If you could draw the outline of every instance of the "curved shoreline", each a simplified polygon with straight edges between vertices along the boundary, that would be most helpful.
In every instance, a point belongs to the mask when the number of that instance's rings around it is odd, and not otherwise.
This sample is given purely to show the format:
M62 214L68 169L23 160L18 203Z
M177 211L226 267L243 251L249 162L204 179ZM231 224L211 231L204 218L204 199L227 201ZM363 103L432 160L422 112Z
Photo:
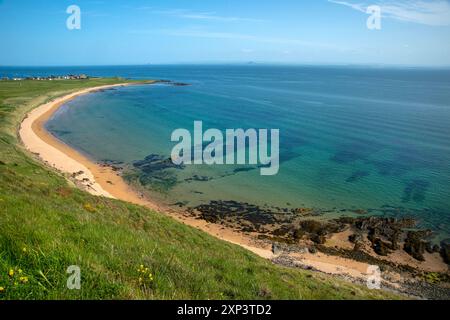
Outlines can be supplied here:
M109 168L98 165L74 149L70 147L49 133L45 128L45 124L56 111L65 103L77 97L97 91L117 87L130 85L130 83L122 83L124 84L109 85L90 88L78 91L53 100L38 107L29 112L26 117L22 122L19 131L19 135L27 150L36 155L43 161L60 172L71 174L76 183L83 187L90 193L94 195L120 199L145 205L150 205L142 200L133 193L120 177Z
M270 259L275 257L270 248L263 248L252 246L250 240L241 233L189 217L176 214L172 214L171 210L153 202L141 196L128 185L112 168L95 163L87 157L55 137L45 129L45 124L58 109L65 103L79 96L110 88L128 86L134 83L121 83L123 84L108 85L84 89L53 100L30 111L20 125L19 136L23 144L28 151L38 156L40 160L60 172L71 175L72 180L78 185L93 195L116 199L147 207L154 210L166 213L177 220L191 226L202 230L218 238L241 246L264 258Z
M20 125L19 136L28 151L38 156L40 160L59 171L70 175L77 185L94 195L117 199L144 206L165 214L187 225L204 231L217 238L240 246L264 258L272 260L278 258L281 254L275 254L272 250L272 246L255 241L254 237L221 225L208 222L173 210L153 202L143 197L124 181L120 175L110 167L99 165L55 137L45 129L45 124L56 111L65 103L79 96L110 88L132 85L134 83L122 83L122 84L99 86L78 91L53 100L41 105L29 112ZM296 261L295 266L346 277L360 282L365 281L369 264L346 258L322 253L311 254L307 252L299 255L293 255ZM336 238L332 241L341 241L342 239Z

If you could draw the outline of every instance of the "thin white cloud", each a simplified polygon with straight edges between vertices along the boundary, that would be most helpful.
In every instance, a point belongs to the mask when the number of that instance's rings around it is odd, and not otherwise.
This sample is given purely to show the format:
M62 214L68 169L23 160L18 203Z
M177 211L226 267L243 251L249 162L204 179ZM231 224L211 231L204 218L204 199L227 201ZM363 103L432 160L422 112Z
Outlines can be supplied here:
M155 10L151 7L146 10L151 10L152 13L166 15L186 19L200 20L211 21L234 22L239 22L237 21L246 22L264 22L265 20L260 19L248 18L233 16L223 16L219 15L215 12L196 12L188 10L181 9L163 10Z
M353 2L334 0L328 0L328 2L346 6L361 12L366 13L368 5L380 5L382 17L407 22L417 23L430 26L450 26L450 2L447 0L416 0L400 1L384 0L386 1L375 0L368 2Z
M344 1L329 0L327 1L333 3L346 6L358 11L360 11L366 13L366 9L365 9L364 5L360 4L354 4Z
M218 32L206 30L203 28L195 28L167 29L154 29L134 30L130 31L131 34L142 35L158 34L160 35L176 37L204 38L208 39L233 40L251 42L267 43L275 45L286 45L300 47L307 47L321 49L329 49L341 51L345 51L348 49L326 43L321 43L306 41L304 41L297 39L278 37L270 37L258 36L240 33L224 32Z

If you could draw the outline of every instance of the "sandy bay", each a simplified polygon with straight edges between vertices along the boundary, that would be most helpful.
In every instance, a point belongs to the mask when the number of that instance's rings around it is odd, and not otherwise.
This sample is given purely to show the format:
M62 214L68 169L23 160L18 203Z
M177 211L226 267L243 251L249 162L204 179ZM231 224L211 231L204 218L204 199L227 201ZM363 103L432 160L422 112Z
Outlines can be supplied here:
M128 82L120 85L98 87L82 90L51 101L38 107L29 113L22 123L19 133L22 141L28 150L39 157L42 161L61 172L70 180L75 182L78 186L95 195L114 198L140 205L162 212L188 225L204 231L218 238L241 246L264 258L273 260L283 264L305 268L309 268L330 274L341 276L349 276L355 281L362 281L366 280L369 263L323 252L313 253L306 251L296 252L288 254L290 262L276 260L284 256L266 241L260 241L255 233L242 232L236 228L229 227L199 219L187 213L153 201L128 185L122 178L119 173L108 166L97 163L55 137L45 129L45 123L63 104L79 96L118 86L128 86ZM437 254L426 254L426 262L418 262L406 254L398 252L388 257L388 261L406 265L430 272L446 272L447 266L442 262ZM331 236L326 242L330 246L348 247L348 232L340 232ZM391 285L395 287L396 280Z

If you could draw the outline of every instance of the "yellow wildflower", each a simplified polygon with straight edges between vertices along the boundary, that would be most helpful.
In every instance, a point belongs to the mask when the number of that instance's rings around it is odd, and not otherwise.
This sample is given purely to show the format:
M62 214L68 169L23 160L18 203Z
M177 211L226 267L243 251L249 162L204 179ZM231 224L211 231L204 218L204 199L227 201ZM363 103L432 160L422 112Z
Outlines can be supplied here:
M0 293L4 292L5 290L5 288L4 287L0 287Z
M13 277L15 272L14 271L13 269L10 269L8 273L9 276L12 277Z
M28 282L28 277L24 276L25 277L21 277L20 276L19 281L24 284Z
M25 254L27 252L27 248L25 247L23 247L22 250Z
M95 213L96 211L96 209L89 203L85 203L83 207L84 207L85 210L91 213Z

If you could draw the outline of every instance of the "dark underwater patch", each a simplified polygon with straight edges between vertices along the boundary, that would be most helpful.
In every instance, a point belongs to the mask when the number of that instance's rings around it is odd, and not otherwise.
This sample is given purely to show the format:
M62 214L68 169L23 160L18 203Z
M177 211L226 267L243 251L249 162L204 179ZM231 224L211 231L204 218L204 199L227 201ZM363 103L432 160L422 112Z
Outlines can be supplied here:
M347 164L352 163L358 160L367 160L370 155L378 151L381 147L377 144L372 141L361 140L354 143L341 145L336 150L333 156L331 156L330 160L339 164Z
M346 182L351 183L356 182L365 177L370 175L371 174L367 171L359 170L352 173L352 175L346 179Z
M416 179L417 180L412 180L406 183L406 185L404 189L404 193L402 198L402 202L408 202L412 201L417 202L423 202L426 196L427 188L428 190L430 183L424 180Z
M64 130L51 130L52 133L59 137L61 137L72 133L72 131Z
M184 165L177 165L173 163L171 159L160 155L152 154L141 160L133 162L132 167L124 173L124 178L130 181L136 181L142 186L161 191L167 191L174 187L178 182L177 176L174 170L179 170L184 169Z
M407 163L401 162L397 160L385 160L381 161L371 161L370 163L374 165L377 170L378 174L384 176L400 176L406 173L412 169L411 165Z
M257 167L244 167L240 168L237 168L233 170L233 173L247 172L250 171L257 169Z
M380 160L376 160L368 161L368 163L374 165L380 175L385 176L401 176L411 171L423 168L428 168L430 165L430 159L422 154L424 153L418 150L405 148L401 153L396 154L393 159Z

